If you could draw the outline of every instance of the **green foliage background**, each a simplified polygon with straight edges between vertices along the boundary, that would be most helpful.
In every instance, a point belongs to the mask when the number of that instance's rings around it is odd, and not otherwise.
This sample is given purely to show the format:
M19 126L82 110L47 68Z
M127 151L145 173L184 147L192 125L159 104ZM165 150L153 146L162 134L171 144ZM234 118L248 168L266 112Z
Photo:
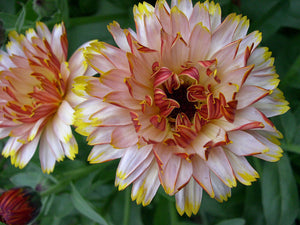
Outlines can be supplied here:
M260 174L261 178L251 186L247 187L240 184L232 190L232 196L229 201L221 204L204 194L201 207L198 214L190 218L185 216L181 217L176 212L174 198L166 195L161 189L149 206L143 207L130 200L130 187L120 193L114 185L114 180L117 162L110 162L99 165L89 165L86 161L90 148L86 145L85 138L76 135L79 145L79 154L75 161L65 160L57 164L54 173L48 175L41 172L37 153L25 169L20 170L11 166L9 159L0 158L0 189L6 189L16 186L29 186L40 189L43 202L43 207L40 215L34 223L42 225L112 224L137 225L163 225L167 224L176 225L190 225L194 224L213 225L300 225L299 203L300 167L300 39L300 0L215 0L221 4L223 17L232 12L245 15L250 19L250 30L260 30L263 34L262 46L268 46L273 53L276 68L281 80L280 87L290 103L291 110L282 116L272 120L283 134L282 147L285 152L284 156L278 163L272 163L249 159L252 164ZM134 27L132 8L139 0L0 0L0 17L3 26L0 27L0 44L7 42L7 33L12 30L23 32L30 27L34 27L37 20L45 22L50 28L55 24L63 20L66 26L69 43L69 52L70 56L83 42L96 39L113 44L113 40L106 27L113 20L118 21L123 28ZM44 3L43 7L38 7L35 2ZM6 140L1 140L0 145L1 150ZM154 4L154 0L147 1Z

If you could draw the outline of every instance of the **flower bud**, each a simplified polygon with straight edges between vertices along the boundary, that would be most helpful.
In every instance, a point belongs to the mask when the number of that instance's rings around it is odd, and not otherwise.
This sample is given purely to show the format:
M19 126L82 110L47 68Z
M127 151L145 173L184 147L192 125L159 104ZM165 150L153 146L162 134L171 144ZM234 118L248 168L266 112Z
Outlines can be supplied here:
M45 17L49 17L53 15L58 8L55 0L34 0L33 4L33 8L34 10L41 18Z
M18 188L14 188L7 191L3 193L0 197L0 221L8 225L26 225L35 218L39 214L41 206L41 199L38 193L29 187L22 187Z

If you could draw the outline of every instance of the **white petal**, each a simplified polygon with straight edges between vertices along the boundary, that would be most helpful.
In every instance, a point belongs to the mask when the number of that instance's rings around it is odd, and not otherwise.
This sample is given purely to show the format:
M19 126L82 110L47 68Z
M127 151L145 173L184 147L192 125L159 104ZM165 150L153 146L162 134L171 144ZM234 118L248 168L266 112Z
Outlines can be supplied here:
M14 127L0 127L0 139L2 139L8 136L9 136L9 135L11 131ZM1 121L0 124L1 126Z
M34 154L36 150L40 138L40 134L38 134L33 140L28 143L23 145L16 154L12 155L11 158L12 164L16 166L17 167L21 168L21 169L25 167L30 160Z
M72 131L70 125L66 124L65 122L61 120L59 116L56 114L53 119L52 126L53 124L53 130L57 138L61 141L65 143L67 143L69 142L71 137L73 136Z
M84 54L85 48L89 46L92 42L93 43L97 41L91 41L89 42L88 42L79 47L73 54L69 60L69 67L71 74L71 78L74 79L75 77L82 76L91 76L97 73L96 72L96 71L90 68L85 60Z
M113 126L122 125L127 125L131 123L133 123L132 122L129 111L126 109L112 105L108 105L108 106L100 110L96 113L91 116L91 119L94 120L94 119L99 121L99 124L107 126L110 125L115 125Z
M117 188L120 190L126 189L125 188L133 182L140 177L141 174L145 172L151 163L152 162L154 161L154 156L153 154L149 154L146 159L141 162L143 163L139 163L137 167L127 176L122 178L118 176L118 172L115 181L115 185L120 187Z
M194 7L193 10L193 11L189 20L191 29L197 24L201 23L203 26L207 28L210 33L210 17L209 13L208 8L199 2L197 2Z
M115 127L111 127L101 126L102 127L98 127L92 132L91 132L87 139L88 140L88 144L90 145L107 144L111 143L111 138L113 130L114 132Z
M245 157L241 156L238 156L233 153L229 151L225 151L226 154L228 158L233 169L235 175L238 180L245 185L251 185L251 181L252 182L256 181L256 178L260 178L258 174L252 167L248 162Z
M120 179L124 179L126 178L139 167L139 165L143 163L152 150L153 145L147 145L140 148L139 149L136 145L129 148L127 149L119 164L117 171L117 175Z
M149 4L145 2L142 4L138 4L138 6L135 6L133 11L134 13L134 18L136 26L137 36L138 41L143 45L149 48L159 50L161 41L160 39L160 35L152 35L155 34L159 34L161 29L161 25L156 16L154 13L154 7Z
M221 9L219 4L218 3L216 4L212 1L206 1L203 3L205 7L206 6L209 12L210 16L210 31L213 32L218 28L221 23Z
M173 7L171 10L171 17L172 33L172 37L176 37L177 34L180 34L183 38L185 42L187 42L189 38L190 30L189 23L187 15L186 15L176 7Z
M193 10L193 5L191 0L172 0L171 7L177 6L179 10L183 12L189 19L191 15Z
M19 141L18 142L19 137L10 137L6 143L2 151L2 155L5 157L8 157L15 154L21 147L24 144Z
M233 41L244 38L247 34L247 33L249 26L249 21L245 15L244 17L242 17L234 33L233 37Z
M156 162L152 160L152 162L146 171L135 181L134 182L132 188L132 192L131 196L132 200L136 200L137 204L143 203L143 207L144 206L148 205L152 200L156 193L160 185L158 174L158 167Z
M52 151L50 146L49 145L46 137L44 136L46 135L42 135L41 138L39 149L39 155L42 171L46 173L50 173L53 172L56 160L56 158Z
M193 177L200 186L209 194L211 198L213 198L215 197L213 188L212 187L210 175L210 170L206 164L204 160L197 156L196 156L192 158L193 166Z
M273 135L273 139L276 139L274 140L270 140L269 137L266 137L262 135L255 131L249 131L250 134L254 136L257 140L261 141L262 143L268 147L269 151L267 151L261 154L254 155L254 156L264 160L274 162L279 160L282 156L283 151L282 150L276 142L278 142L278 141Z
M230 198L231 196L231 188L230 188L223 183L212 171L211 173L211 180L214 192L215 192L215 199L220 202L227 201L229 196Z
M91 163L100 163L113 160L119 158L120 158L125 154L126 150L127 149L118 149L114 148L109 144L104 144L102 145L98 145L94 146L92 150L89 155L88 160Z
M48 43L51 44L51 47L54 53L60 62L61 62L65 61L67 56L65 55L64 54L64 50L61 41L61 37L66 34L65 32L65 28L63 23L59 24L57 24L53 27L52 34L51 42Z
M130 52L130 48L128 43L127 40L126 36L123 30L121 29L119 24L115 21L113 23L109 24L108 29L112 35L117 45L123 50L127 52Z
M271 117L283 114L288 111L290 107L287 105L289 104L284 98L283 94L279 89L275 89L272 94L260 100L253 105L254 106L268 117Z
M61 161L64 157L64 151L60 142L60 141L55 134L53 130L51 122L46 125L46 127L42 135L42 139L46 139L45 142L46 142L45 145L47 144L51 150L52 152L52 153L57 161Z
M40 119L36 122L35 122L33 127L31 129L28 136L28 141L32 141L35 137L36 139L36 136L39 130L41 125L45 120L45 118L42 118Z
M48 28L45 24L41 22L37 22L36 25L36 29L38 34L41 39L46 38L46 40L49 42L47 43L51 43L51 33Z
M161 183L166 193L170 195L172 195L178 190L175 190L176 181L180 170L181 162L181 158L177 156L174 155L173 154L167 163L163 171L160 171L161 181Z
M20 56L25 57L25 53L24 55L22 44L21 45L22 39L26 38L22 35L20 35L15 31L11 31L8 35L10 41L8 42L6 46L7 52L10 55L16 55Z
M177 211L178 211L180 215L184 215L182 214L185 213L190 217L192 213L196 215L199 210L201 202L202 196L202 189L199 184L195 182L196 181L192 178L191 178L187 185L183 188L177 193L175 194L176 204Z
M189 41L190 52L189 53L189 59L192 61L198 61L205 60L210 46L211 40L211 35L208 29L201 24L203 23L199 23L195 25L191 33Z
M170 13L170 8L167 2L168 1L162 0L160 1L156 1L155 9L155 13L157 17L158 17L163 29L164 30L168 33L170 34L171 32L171 28Z
M269 151L268 147L254 137L248 133L243 131L231 131L233 132L228 132L228 136L230 140L230 144L226 145L225 147L235 154L240 156L244 156L253 155Z
M63 122L68 125L72 125L73 123L74 118L73 117L74 110L67 101L63 100L57 112L58 115Z
M223 148L221 147L216 147L211 149L210 148L207 163L208 166L222 182L229 187L235 187L236 185L236 181L234 176L233 171L227 157L224 152Z
M73 160L75 157L75 156L78 152L78 147L75 137L72 135L69 141L70 142L64 143L65 142L60 142L63 148L64 152L64 153L69 159Z
M112 134L111 144L115 147L120 148L124 148L137 144L138 140L138 136L133 125L125 125L127 126L122 126L116 127Z

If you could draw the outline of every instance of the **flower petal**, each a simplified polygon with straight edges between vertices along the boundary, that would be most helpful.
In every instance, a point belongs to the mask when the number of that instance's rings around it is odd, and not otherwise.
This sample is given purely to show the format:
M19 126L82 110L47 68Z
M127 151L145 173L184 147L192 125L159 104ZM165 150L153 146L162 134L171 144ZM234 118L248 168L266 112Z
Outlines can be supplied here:
M212 172L210 173L211 177L211 180L214 192L215 192L215 199L220 202L227 201L229 196L230 198L231 196L231 188L226 185Z
M192 173L192 166L191 162L185 161L187 160L174 155L173 154L161 172L160 170L160 177L161 183L164 189L167 194L172 195L176 193L179 190L188 182L191 177Z
M221 23L221 9L219 4L218 3L216 4L212 1L206 1L202 4L208 9L210 18L209 17L210 23L210 28L209 28L211 32L213 32L218 28Z
M15 154L21 147L24 144L19 141L18 142L18 137L10 137L6 143L2 151L2 155L5 157L8 157Z
M141 162L142 163L138 162L138 166L129 174L128 174L124 177L119 177L117 172L117 175L115 181L115 186L118 186L118 189L121 190L125 189L125 188L140 177L142 173L144 173L152 162L153 162L154 156L153 154L149 154L146 159L145 159Z
M187 42L189 38L189 36L188 36L190 33L189 28L188 15L184 14L177 6L175 6L171 8L171 15L170 13L172 28L172 36L174 37L178 34L180 34L185 42ZM186 0L184 0L180 2L186 2ZM173 0L172 3L174 2Z
M100 145L95 145L90 153L88 157L88 161L91 163L101 163L109 161L120 158L123 156L126 150L124 149L117 149L113 148L110 144L102 144Z
M190 47L189 58L192 61L200 61L205 59L207 54L208 53L211 41L211 35L209 31L202 23L199 23L194 26L190 36L189 42L188 42Z
M12 164L21 169L25 167L33 156L36 150L37 146L39 142L40 134L38 134L33 140L28 143L23 145L14 155L11 155L11 160Z
M146 159L148 158L148 156L152 150L153 145L147 145L140 148L139 149L136 145L127 149L119 164L117 171L117 177L122 180L126 179L129 175L136 171L140 166L140 165L144 164L146 160L148 161L148 165L151 163L153 156L149 157L150 161ZM141 171L142 172L143 172L145 168Z
M54 169L56 158L55 154L53 153L51 148L45 135L42 135L41 137L39 149L39 155L42 171L46 173L51 173Z
M111 141L111 145L117 148L126 148L130 146L135 145L138 141L138 136L133 125L129 125L116 127L112 133Z
M179 10L183 12L183 14L185 14L189 19L191 15L193 10L193 5L191 0L173 0L171 3L171 7L177 6Z
M195 156L192 158L193 166L193 177L198 184L209 194L211 198L214 198L215 196L213 188L211 182L210 174L210 170L208 166L206 164L204 160L197 156Z
M175 194L176 204L177 211L178 211L180 215L184 215L182 214L185 213L190 217L192 213L196 215L199 210L201 202L202 196L202 188L197 184L193 178L192 178L185 187L181 189L178 193Z
M251 181L252 182L256 181L256 178L260 178L258 174L252 167L248 162L245 157L241 156L238 156L233 153L232 153L229 151L225 151L225 152L234 172L235 176L239 181L245 185L251 185Z
M283 151L282 150L278 145L273 143L274 142L278 142L276 138L275 141L269 140L270 139L262 135L257 132L253 131L249 131L249 133L255 137L258 140L268 147L269 151L266 151L261 154L254 155L255 157L268 161L275 162L279 160L282 156Z
M252 106L254 106L264 114L268 117L272 117L278 115L283 114L288 111L290 107L288 105L289 103L284 99L283 94L279 89L274 89L271 95L264 97L266 98L261 99Z
M233 132L228 132L228 136L231 141L230 144L229 144L224 147L230 150L230 151L239 156L245 156L254 155L262 153L269 151L268 147L254 137L248 133L244 131L231 131Z
M109 24L108 27L108 29L112 35L117 45L123 50L127 52L130 52L130 48L128 43L127 40L125 33L120 27L120 26L115 20L114 22Z
M263 98L270 94L270 91L260 87L251 85L244 85L237 94L236 97L236 98L238 102L237 109L241 109L253 104Z
M160 185L160 184L158 176L158 167L157 165L153 160L149 167L145 170L143 174L134 181L132 188L132 192L131 196L132 200L136 200L137 204L143 203L141 204L144 206L149 205L155 195Z
M206 162L208 167L212 170L213 174L214 172L222 182L229 187L235 187L236 185L236 181L233 172L232 168L224 151L222 147L216 147L211 149L210 148L208 158Z

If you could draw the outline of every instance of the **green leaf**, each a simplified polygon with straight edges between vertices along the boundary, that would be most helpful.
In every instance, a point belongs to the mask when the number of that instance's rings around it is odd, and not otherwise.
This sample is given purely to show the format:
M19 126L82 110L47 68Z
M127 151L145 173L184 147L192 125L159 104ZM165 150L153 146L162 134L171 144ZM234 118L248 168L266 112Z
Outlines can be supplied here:
M170 214L169 203L168 199L165 198L161 196L158 196L161 198L159 198L157 206L155 210L154 219L154 223L152 224L160 225L171 224L171 219Z
M300 17L299 13L300 5L300 1L298 0L289 0L290 4L290 10L292 15L296 17Z
M298 195L296 183L293 174L288 157L286 155L277 163L266 163L265 162L261 180L262 184L262 197L263 209L267 225L291 225L294 221L297 216L299 204L298 199Z
M224 220L216 224L217 225L245 225L245 220L241 218L236 218L232 219Z
M245 192L244 208L243 217L247 222L247 224L264 225L265 225L264 217L263 212L261 200L261 192L260 185L257 181L250 186L245 189L246 194Z
M81 213L90 219L100 224L101 225L106 225L108 224L102 216L96 212L88 201L83 198L72 183L71 184L71 188L72 190L71 195L71 199L75 208Z
M15 26L17 20L17 16L15 15L10 14L2 12L0 12L0 18L3 22L4 26L6 30L9 29L13 29Z
M39 172L25 172L23 173L19 173L15 175L10 178L11 182L16 186L29 186L33 188L34 188L40 183L43 178L43 174Z
M69 23L69 10L68 1L66 0L57 0L59 11L60 20L64 21L64 23L65 23L67 27Z
M16 30L19 34L24 24L26 13L26 9L24 5L23 5L22 9L16 21L15 28L16 26Z
M292 143L295 136L297 127L297 123L296 119L294 115L291 111L289 111L280 117L282 126L284 130L284 136L287 142L288 143Z
M286 88L284 87L288 86L288 85L293 87L300 88L300 77L296 75L298 75L300 71L300 55L298 55L295 59L293 63L294 64L290 64L290 67L283 79L281 85L281 87Z
M300 145L290 144L282 144L282 146L281 146L284 150L298 154L300 154Z
M1 12L4 12L14 14L15 12L15 0L6 1L2 0L0 2L0 6Z

